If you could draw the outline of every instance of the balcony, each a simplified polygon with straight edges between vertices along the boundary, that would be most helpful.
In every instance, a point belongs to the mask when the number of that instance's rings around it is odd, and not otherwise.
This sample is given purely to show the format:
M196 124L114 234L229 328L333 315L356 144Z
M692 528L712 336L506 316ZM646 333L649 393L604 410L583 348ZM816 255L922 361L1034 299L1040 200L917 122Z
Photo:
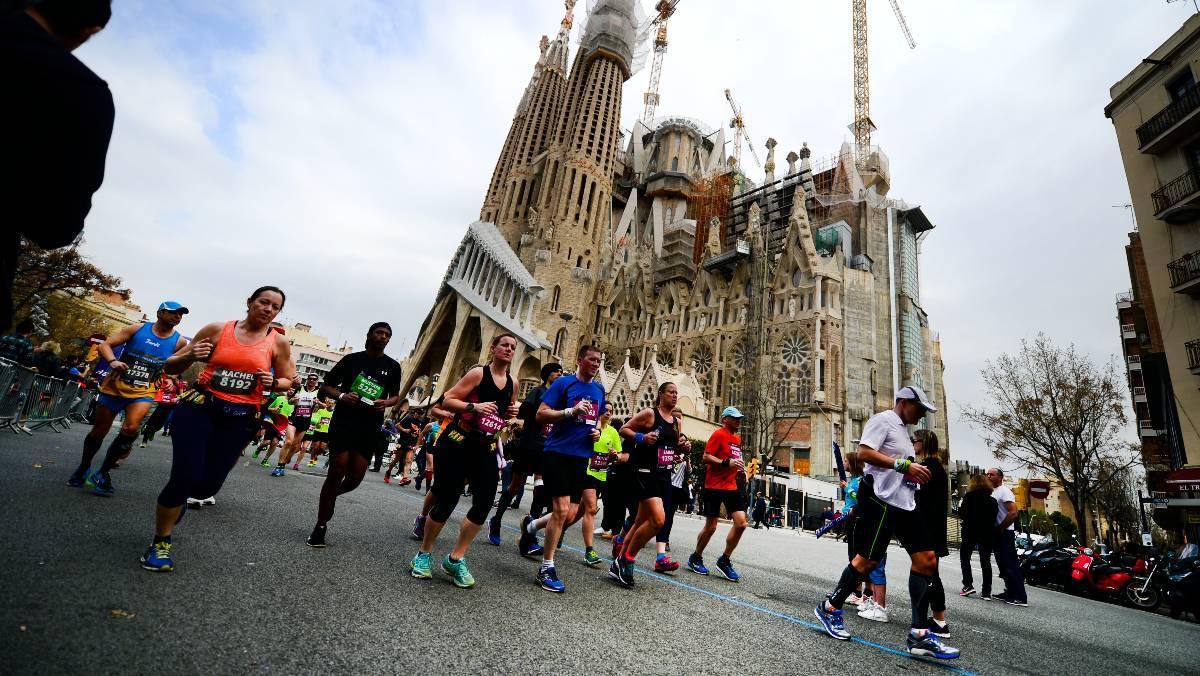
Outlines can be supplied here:
M1147 403L1146 390L1144 387L1133 387L1132 390L1133 401L1136 403Z
M1132 307L1133 299L1133 295L1132 290L1117 294L1116 298L1116 302L1118 309L1127 309Z
M1136 327L1132 324L1123 324L1121 327L1122 338L1126 340L1131 339L1136 339L1137 337Z
M1149 154L1159 154L1178 143L1181 139L1195 129L1200 121L1200 88L1193 85L1182 96L1171 103L1139 127L1136 132L1139 140L1139 150Z
M1160 434L1151 421L1143 420L1138 423L1140 437L1156 437Z
M1191 221L1200 216L1200 173L1190 169L1181 175L1171 180L1152 193L1156 218L1175 224Z
M1185 350L1187 355L1188 367L1191 373L1195 375L1200 375L1200 339L1196 339L1185 343Z
M1127 363L1129 371L1141 371L1142 367L1140 355L1127 355Z
M1171 281L1171 289L1178 293L1185 293L1193 295L1200 295L1200 251L1194 251L1168 264L1168 269Z

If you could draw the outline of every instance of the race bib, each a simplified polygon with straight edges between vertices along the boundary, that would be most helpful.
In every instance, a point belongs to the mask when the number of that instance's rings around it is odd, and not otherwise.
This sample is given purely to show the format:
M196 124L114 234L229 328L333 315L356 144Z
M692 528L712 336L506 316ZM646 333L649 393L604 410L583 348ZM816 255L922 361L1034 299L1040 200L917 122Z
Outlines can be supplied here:
M163 393L162 398L162 404L170 404L174 402L175 398L174 394Z
M299 403L296 407L295 415L298 417L311 417L312 411L312 406L300 404Z
M610 462L610 455L606 453L601 453L592 455L589 464L589 469L596 471L606 471Z
M662 446L657 448L658 467L662 469L670 468L674 465L675 457L675 449L671 447Z
M136 356L132 356L129 361L125 362L128 368L122 373L120 377L123 382L132 387L143 389L147 388L156 377L157 367L149 362Z
M231 394L248 394L254 390L258 381L257 377L253 374L230 369L218 368L213 371L209 384L210 388L216 391Z
M581 418L588 426L595 427L598 425L599 417L599 412L597 403L589 399L585 399L588 405L587 409Z
M476 413L474 420L474 426L480 431L490 436L495 434L503 428L505 424L504 420L498 416L493 414L482 414Z
M364 403L371 404L383 394L383 385L368 376L360 373L355 378L351 385L350 390L355 393L364 400Z
M742 459L742 450L740 445L731 443L729 446L731 452L730 459L734 461L738 461Z

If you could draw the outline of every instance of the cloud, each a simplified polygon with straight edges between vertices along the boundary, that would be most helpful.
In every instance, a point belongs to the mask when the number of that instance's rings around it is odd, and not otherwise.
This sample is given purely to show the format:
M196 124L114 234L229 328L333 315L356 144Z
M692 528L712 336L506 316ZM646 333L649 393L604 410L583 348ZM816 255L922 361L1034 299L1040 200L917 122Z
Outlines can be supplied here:
M562 5L551 2L427 2L260 0L235 3L123 0L110 27L78 53L113 86L118 118L106 178L87 228L86 251L135 290L135 300L148 308L167 296L189 303L195 323L239 316L245 295L258 284L277 283L290 294L284 319L312 323L318 332L356 345L372 320L387 319L396 327L393 355L407 352L432 301L449 257L478 210L498 151L536 58L538 37L557 29ZM922 265L923 305L942 336L951 414L982 396L978 373L984 361L1040 330L1103 361L1119 350L1112 296L1129 285L1123 252L1129 214L1110 206L1129 202L1112 128L1101 112L1110 86L1184 21L1178 6L1151 4L927 1L902 3L919 46L910 52L883 2L870 8L872 115L893 167L893 195L922 205L938 228L924 241ZM807 141L817 158L837 152L852 114L849 5L773 0L746 3L688 0L671 21L659 111L727 125L730 113L722 92L728 86L743 106L750 135L760 150L769 135L779 140L781 155ZM952 418L951 447L956 455L985 463L990 456L976 433ZM648 72L642 71L624 89L623 127L641 115Z

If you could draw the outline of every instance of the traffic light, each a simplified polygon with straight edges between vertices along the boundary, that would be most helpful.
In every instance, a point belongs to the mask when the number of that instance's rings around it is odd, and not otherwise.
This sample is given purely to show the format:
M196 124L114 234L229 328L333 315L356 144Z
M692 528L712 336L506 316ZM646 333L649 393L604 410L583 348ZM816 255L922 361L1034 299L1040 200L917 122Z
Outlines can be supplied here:
M747 473L748 477L752 477L756 475L758 471L760 463L758 458L752 458L749 462L747 466Z

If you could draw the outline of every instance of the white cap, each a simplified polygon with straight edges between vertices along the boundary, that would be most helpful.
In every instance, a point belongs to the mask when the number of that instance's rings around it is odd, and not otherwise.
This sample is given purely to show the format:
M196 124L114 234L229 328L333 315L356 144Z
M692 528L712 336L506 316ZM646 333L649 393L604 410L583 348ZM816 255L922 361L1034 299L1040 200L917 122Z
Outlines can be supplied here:
M900 389L896 394L895 399L917 400L920 405L928 411L932 412L936 412L937 408L928 398L924 392L920 387L913 385L909 385Z

